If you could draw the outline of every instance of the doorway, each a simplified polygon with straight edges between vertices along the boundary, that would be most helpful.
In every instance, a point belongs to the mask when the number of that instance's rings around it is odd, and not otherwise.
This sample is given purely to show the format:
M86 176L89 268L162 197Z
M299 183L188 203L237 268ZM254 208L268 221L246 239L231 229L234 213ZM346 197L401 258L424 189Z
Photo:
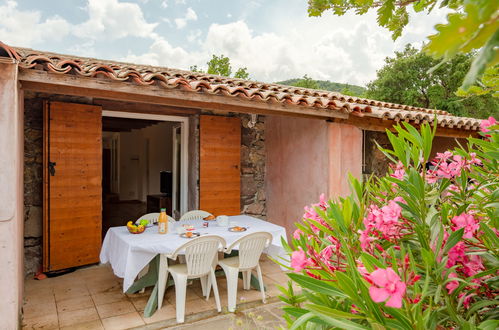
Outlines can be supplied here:
M185 212L187 208L187 145L188 119L183 117L131 113L110 111L102 111L103 167L103 185L102 190L103 196L102 237L110 227L124 225L129 221L134 221L146 213L159 212L160 208L166 208L169 215L176 217Z

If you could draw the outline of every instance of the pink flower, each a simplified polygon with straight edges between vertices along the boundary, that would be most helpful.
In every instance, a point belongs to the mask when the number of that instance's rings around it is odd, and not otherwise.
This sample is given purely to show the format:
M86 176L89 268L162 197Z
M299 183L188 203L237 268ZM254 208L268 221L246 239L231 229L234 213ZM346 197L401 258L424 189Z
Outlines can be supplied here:
M296 239L300 239L300 238L303 233L300 229L296 229L293 234L293 237Z
M481 165L482 163L482 161L478 158L476 157L476 153L470 153L470 158L469 163L472 164L477 165Z
M463 261L463 271L465 275L469 277L473 276L482 271L485 269L482 263L482 260L480 256L476 255L471 255Z
M306 255L304 251L300 249L300 250L295 251L292 253L291 260L291 267L295 269L294 270L295 272L299 272L305 268L311 265L312 265L312 263L310 259L306 257Z
M366 229L363 231L359 231L360 234L359 239L359 240L361 244L361 249L364 251L371 251L371 242L377 239L374 239L376 238L370 236L370 229Z
M479 226L478 221L474 218L472 214L466 213L462 213L461 215L453 217L451 221L454 225L453 230L455 231L461 228L464 228L464 231L463 238L467 238L469 239L473 237L474 233L478 230Z
M428 170L426 174L426 179L427 183L432 184L438 181L439 178L438 177L435 170Z
M402 282L399 276L392 268L383 269L379 268L372 272L369 276L369 280L373 282L374 285L369 288L370 297L375 302L379 303L387 300L386 306L396 308L402 308L402 298L406 290L406 284Z
M491 131L487 128L496 124L496 119L492 117L487 118L489 119L483 120L481 121L480 128L483 133Z
M389 176L402 180L404 178L405 174L405 170L403 165L402 162L399 161L396 165L390 164L390 166L394 171L394 173Z
M461 262L465 260L465 252L466 248L464 242L460 241L462 242L459 242L448 251L448 260L446 265L447 269L453 266L457 264L455 263Z
M392 237L397 235L399 231L399 219L401 215L402 208L392 199L389 203L381 208L381 213L382 211L381 217L377 217L376 222L375 228L377 229L387 237Z
M320 253L320 256L322 260L326 263L330 260L333 253L333 251L335 248L335 246L333 245L328 245L330 246L326 246Z
M459 282L455 280L451 281L446 284L446 289L447 289L449 294L453 294L451 293L459 286ZM450 273L449 276L449 278L456 278L458 277L456 273Z
M459 299L463 299L463 306L467 309L469 308L470 302L473 294L465 295L465 293L461 292L458 296Z
M445 153L437 153L435 158L439 161L441 162L445 162L450 159L451 159L453 155L452 152L448 151L443 152Z

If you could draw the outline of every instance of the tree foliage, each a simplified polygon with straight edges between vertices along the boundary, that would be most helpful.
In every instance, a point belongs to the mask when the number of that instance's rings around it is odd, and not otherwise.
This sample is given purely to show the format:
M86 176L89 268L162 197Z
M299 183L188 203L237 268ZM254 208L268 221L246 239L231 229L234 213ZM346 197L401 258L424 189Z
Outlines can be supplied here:
M314 89L319 89L319 86L316 81L309 77L305 74L302 78L294 83L293 86L298 87Z
M471 54L459 54L429 73L428 71L439 62L423 52L416 49L408 44L403 51L395 53L395 58L386 58L384 67L377 71L377 78L368 84L367 97L383 101L444 110L457 115L481 118L498 115L499 107L499 102L489 94L479 95L455 95L471 64L472 58Z
M278 84L300 87L313 88L317 89L330 91L339 92L343 94L352 96L363 97L366 91L364 87L356 85L334 82L327 80L314 80L306 75L302 78L297 78L276 82ZM307 87L312 86L314 87Z
M232 67L230 61L230 59L222 54L219 56L213 54L211 59L207 63L207 69L206 73L211 74L218 75L226 77L231 77L232 71ZM249 79L249 74L246 67L238 68L235 73L233 77L243 79ZM190 66L190 71L197 72L205 72L200 68L196 65Z
M392 32L392 36L394 40L398 38L409 21L408 7L412 7L415 12L425 12L429 13L436 7L451 9L452 13L448 15L447 22L436 26L438 33L429 37L429 42L424 49L426 53L443 62L448 61L459 54L468 53L474 50L479 50L466 74L461 87L466 91L473 85L477 83L480 85L479 79L488 67L496 67L499 63L499 0L381 0L377 1L369 0L309 0L309 6L308 11L310 16L319 16L325 11L331 10L337 15L342 15L350 11L360 15L366 14L370 9L376 9L378 24Z

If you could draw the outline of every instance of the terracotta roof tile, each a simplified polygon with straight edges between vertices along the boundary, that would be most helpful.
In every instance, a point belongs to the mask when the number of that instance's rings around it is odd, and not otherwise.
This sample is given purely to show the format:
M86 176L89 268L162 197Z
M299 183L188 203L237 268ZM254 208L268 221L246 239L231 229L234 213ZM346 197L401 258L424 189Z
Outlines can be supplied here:
M0 56L9 57L18 61L21 69L43 70L59 74L68 74L89 77L104 77L115 81L132 82L141 85L157 85L167 88L178 88L188 91L224 95L230 97L236 97L263 102L276 102L293 105L339 111L362 117L372 117L396 121L405 121L417 123L432 122L436 114L438 124L442 127L455 128L469 130L478 130L481 121L471 118L457 117L443 111L390 103L343 95L336 92L317 90L224 77L202 73L159 67L93 59L7 46L0 41Z

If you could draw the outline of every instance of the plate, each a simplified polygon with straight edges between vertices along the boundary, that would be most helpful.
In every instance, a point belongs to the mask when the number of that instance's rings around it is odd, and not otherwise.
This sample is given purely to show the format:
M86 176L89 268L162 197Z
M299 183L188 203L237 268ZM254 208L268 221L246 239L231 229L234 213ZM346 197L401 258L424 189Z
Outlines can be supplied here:
M192 232L193 235L190 237L188 237L186 234L188 233L184 233L180 234L180 237L190 239L188 238L193 238L201 236L200 235L200 233L198 232Z
M227 229L231 232L243 232L247 230L247 228L246 227L242 227L236 226L238 227L231 227Z

